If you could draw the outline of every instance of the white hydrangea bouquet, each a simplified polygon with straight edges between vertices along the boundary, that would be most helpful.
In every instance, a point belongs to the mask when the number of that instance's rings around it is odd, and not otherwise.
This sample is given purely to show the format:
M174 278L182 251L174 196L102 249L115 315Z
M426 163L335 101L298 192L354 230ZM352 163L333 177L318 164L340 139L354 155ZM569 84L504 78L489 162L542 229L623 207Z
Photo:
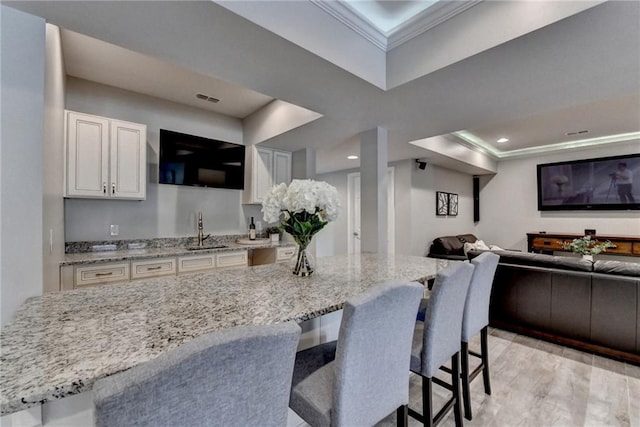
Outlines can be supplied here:
M293 267L293 273L302 276L310 275L313 271L313 265L306 250L314 235L323 228L331 221L335 220L338 216L340 205L337 189L325 182L310 180L293 180L288 186L283 183L273 187L264 197L262 205L263 218L266 223L273 223L279 221L282 228L293 237L299 248Z

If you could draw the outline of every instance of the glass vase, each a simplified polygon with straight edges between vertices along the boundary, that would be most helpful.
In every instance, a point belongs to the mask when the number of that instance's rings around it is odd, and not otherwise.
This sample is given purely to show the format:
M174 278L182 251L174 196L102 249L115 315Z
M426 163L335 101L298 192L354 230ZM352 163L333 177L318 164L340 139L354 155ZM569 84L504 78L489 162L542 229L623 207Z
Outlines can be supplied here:
M313 257L309 251L306 245L302 245L298 244L298 249L295 255L291 258L291 262L292 274L302 277L308 276L312 274L315 268L315 261Z

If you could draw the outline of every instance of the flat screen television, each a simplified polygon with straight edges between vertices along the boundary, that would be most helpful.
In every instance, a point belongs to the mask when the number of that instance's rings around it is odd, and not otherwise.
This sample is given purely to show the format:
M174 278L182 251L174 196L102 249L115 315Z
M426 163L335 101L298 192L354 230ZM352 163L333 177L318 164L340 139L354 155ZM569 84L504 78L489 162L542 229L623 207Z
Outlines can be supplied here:
M245 146L233 143L212 139L161 129L160 134L159 177L159 183L164 184L234 189L244 189L244 181Z
M537 165L538 209L542 211L569 210L640 210L640 154L635 154L610 157L569 161Z

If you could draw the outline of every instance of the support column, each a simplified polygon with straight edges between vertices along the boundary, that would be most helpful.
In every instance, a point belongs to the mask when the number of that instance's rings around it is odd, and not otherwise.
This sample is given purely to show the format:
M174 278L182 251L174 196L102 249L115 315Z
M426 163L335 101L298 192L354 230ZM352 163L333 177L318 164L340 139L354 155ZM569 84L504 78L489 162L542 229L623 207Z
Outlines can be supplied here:
M388 166L388 129L378 127L360 134L361 210L361 252L374 252L386 254L388 250L388 205L388 200L387 196L388 186L387 170Z

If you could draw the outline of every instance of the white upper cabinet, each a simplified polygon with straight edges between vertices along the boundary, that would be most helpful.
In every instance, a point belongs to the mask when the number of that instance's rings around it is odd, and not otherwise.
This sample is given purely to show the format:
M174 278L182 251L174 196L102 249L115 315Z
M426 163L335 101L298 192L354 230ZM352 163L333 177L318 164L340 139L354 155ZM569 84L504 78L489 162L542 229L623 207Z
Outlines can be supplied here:
M146 125L138 124L75 112L66 111L66 136L65 141L66 154L65 197L86 198L102 198L144 200L146 196Z
M243 195L243 202L247 204L259 204L263 202L264 197L273 185L284 183L289 184L291 180L291 153L264 147L251 146L246 148L247 154L247 160L245 163L245 187Z
M291 153L275 150L273 150L273 172L272 176L273 180L273 185L284 183L289 184L291 180Z

